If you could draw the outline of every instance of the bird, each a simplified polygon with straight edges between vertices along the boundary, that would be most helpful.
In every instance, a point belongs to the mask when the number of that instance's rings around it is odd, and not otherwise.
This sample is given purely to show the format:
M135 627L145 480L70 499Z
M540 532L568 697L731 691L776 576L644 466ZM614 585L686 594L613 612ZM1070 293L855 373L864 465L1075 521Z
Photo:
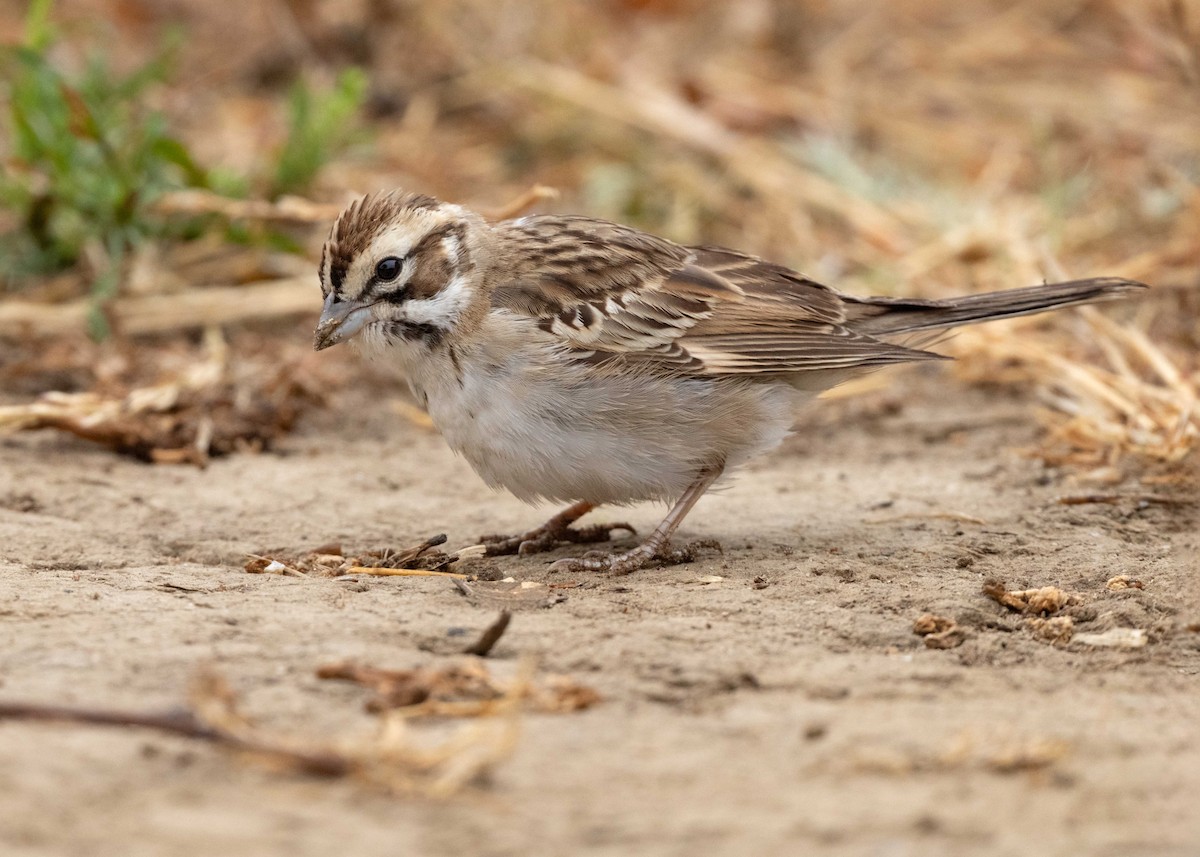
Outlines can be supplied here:
M1123 278L1099 277L938 300L848 295L755 255L715 246L685 246L635 228L585 216L545 214L491 221L467 208L419 193L391 189L358 198L338 215L323 246L319 274L324 302L313 340L316 350L351 341L366 358L398 369L446 442L492 487L505 489L523 501L569 504L544 524L521 534L481 536L488 555L528 555L567 544L604 542L629 524L573 526L596 506L665 501L670 510L649 536L628 551L607 553L595 550L551 564L551 570L622 574L691 556L672 545L672 535L699 498L745 463L777 446L792 429L797 406L839 383L887 365L948 358L923 348L949 328L1127 296L1146 286Z

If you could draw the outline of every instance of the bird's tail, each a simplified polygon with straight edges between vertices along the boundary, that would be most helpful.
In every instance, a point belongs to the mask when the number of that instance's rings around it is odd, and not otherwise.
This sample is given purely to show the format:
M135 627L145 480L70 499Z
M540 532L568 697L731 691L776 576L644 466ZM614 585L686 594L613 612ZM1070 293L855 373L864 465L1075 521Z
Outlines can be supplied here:
M940 300L899 299L876 297L849 298L847 324L854 330L877 338L945 328L1036 313L1057 308L1119 298L1147 287L1141 283L1116 277L1103 277L1036 286Z

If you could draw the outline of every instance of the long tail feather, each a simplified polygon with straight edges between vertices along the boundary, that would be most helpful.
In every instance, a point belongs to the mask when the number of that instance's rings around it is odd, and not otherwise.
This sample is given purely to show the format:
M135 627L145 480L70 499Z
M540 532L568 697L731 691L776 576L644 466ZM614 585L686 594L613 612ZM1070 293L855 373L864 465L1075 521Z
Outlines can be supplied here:
M1037 313L1046 310L1119 298L1148 287L1141 283L1116 277L1105 277L1072 281L941 300L923 300L880 298L852 298L854 305L849 308L849 326L856 331L878 337L932 330Z

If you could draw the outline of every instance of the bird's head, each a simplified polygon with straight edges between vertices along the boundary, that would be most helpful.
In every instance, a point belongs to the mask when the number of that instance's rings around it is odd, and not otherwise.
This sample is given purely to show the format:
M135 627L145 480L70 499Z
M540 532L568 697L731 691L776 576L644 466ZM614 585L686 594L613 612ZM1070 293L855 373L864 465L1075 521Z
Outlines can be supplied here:
M488 227L482 219L468 210L421 195L395 192L369 195L354 202L339 215L323 249L320 276L324 305L315 333L314 347L318 350L358 337L360 342L376 347L403 342L423 341L431 345L475 319L482 299L478 271L486 255L484 236Z

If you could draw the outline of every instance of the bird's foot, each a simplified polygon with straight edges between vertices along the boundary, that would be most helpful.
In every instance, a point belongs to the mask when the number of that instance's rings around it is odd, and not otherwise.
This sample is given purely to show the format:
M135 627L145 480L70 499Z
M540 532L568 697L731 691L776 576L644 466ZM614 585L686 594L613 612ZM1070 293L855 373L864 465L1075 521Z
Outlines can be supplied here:
M562 559L550 564L550 572L608 572L614 575L625 575L650 565L675 565L694 561L699 550L703 548L722 550L720 542L709 539L692 542L680 548L673 548L668 541L658 546L647 542L627 552L617 554L592 551L582 557Z
M636 536L636 530L627 523L601 524L575 528L565 523L552 520L528 532L512 536L498 535L482 535L479 540L486 548L485 556L513 555L526 556L551 550L562 544L592 544L610 540L617 531L624 531Z

